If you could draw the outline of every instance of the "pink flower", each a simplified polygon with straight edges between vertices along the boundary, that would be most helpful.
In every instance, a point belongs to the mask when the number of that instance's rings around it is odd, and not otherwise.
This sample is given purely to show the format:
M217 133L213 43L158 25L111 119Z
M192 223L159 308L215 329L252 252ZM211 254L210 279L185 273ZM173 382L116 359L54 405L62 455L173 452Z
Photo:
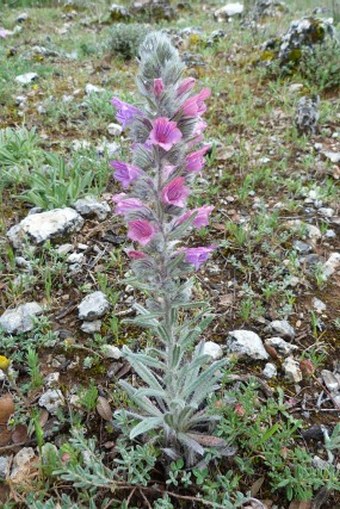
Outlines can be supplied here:
M195 212L196 214L192 224L195 228L200 228L209 224L209 217L214 207L207 205L195 209L191 211L188 211L184 214L178 218L175 224L176 226L181 224L191 217Z
M149 221L145 220L135 220L128 223L128 232L127 236L132 240L139 242L143 246L149 243L153 237L155 233L155 229L153 225Z
M152 144L158 145L166 151L170 150L174 144L180 141L182 137L182 133L177 127L177 123L168 119L164 117L160 117L153 121L153 128L150 134L150 140Z
M182 95L188 92L195 86L196 80L195 78L189 77L185 79L179 84L179 85L177 89L177 96Z
M187 155L186 158L186 170L191 173L195 173L201 171L205 163L204 156L210 148L210 145L205 145L205 146L198 150L194 152Z
M169 182L163 189L161 194L163 203L170 205L174 205L180 207L184 207L186 199L189 194L189 189L184 185L185 179L182 177L177 177Z
M146 258L146 254L140 251L132 250L127 250L126 253L129 257L129 258L133 260L137 260Z
M0 28L0 38L1 38L5 39L7 36L9 32L5 29L1 27Z
M110 162L111 166L115 169L114 177L117 181L121 182L123 188L128 188L131 183L135 180L142 174L142 170L139 168L121 161L114 160Z
M196 95L186 100L183 104L180 109L184 115L190 117L194 117L198 115L202 115L206 110L207 108L204 101L210 96L211 92L209 88L204 88Z
M117 206L116 204L115 212L116 214L126 216L127 214L143 210L145 208L143 203L137 198L124 198L126 199L121 199L117 201Z
M158 79L154 79L153 86L153 91L156 97L159 97L162 93L164 90L164 84L162 78L156 78Z
M122 101L118 98L114 97L111 102L116 109L116 117L118 122L121 123L123 128L129 125L134 121L136 117L142 115L142 111L136 107Z
M182 249L185 253L185 261L190 264L194 266L197 271L203 263L208 259L210 255L216 248L215 246L207 246L209 247L186 248Z

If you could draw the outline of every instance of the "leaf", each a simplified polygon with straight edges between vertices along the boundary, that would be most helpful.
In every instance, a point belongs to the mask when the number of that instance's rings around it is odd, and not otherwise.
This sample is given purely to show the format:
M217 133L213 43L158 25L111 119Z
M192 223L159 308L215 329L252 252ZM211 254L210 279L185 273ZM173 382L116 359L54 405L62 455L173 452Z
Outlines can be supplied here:
M110 406L106 398L99 396L97 400L97 402L96 409L101 418L107 421L111 421L112 419L112 411Z
M130 439L133 439L140 435L145 433L151 430L151 429L155 429L159 427L162 423L162 417L149 417L151 418L146 418L133 428L130 433Z
M206 447L224 447L227 445L224 439L215 436L202 434L194 433L188 433L188 436L192 438L198 442L200 444Z
M255 481L252 485L250 489L252 497L254 497L257 495L261 488L265 480L265 478L266 477L262 476L260 478Z
M290 503L289 508L290 509L311 509L311 501L298 501L294 500Z
M0 399L0 425L4 425L7 424L9 417L14 413L15 409L14 400L13 402L13 398L10 393L3 395Z
M11 437L14 444L23 443L27 440L28 436L28 430L26 425L22 424L18 424L14 429L12 433L12 437Z

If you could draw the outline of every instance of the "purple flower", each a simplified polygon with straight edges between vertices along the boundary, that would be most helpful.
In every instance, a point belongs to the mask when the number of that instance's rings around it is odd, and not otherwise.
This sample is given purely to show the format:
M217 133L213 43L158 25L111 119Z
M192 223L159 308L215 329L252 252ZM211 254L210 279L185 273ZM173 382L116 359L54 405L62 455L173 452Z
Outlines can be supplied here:
M153 121L153 128L150 134L150 140L152 144L158 145L164 149L165 151L169 151L173 145L180 141L182 137L182 133L178 128L176 122L172 121L164 117L160 117Z
M195 173L201 171L205 163L204 156L206 154L210 147L210 145L205 145L205 146L198 150L187 155L186 158L186 170L191 173Z
M128 233L127 235L131 240L139 242L143 246L149 243L153 237L155 233L155 229L153 225L149 221L145 220L135 220L128 223Z
M164 88L164 84L162 78L156 78L158 79L154 79L153 86L153 91L156 97L158 97L163 93L165 86Z
M140 251L132 250L127 250L126 253L129 257L130 259L134 260L138 260L146 258L146 254Z
M1 38L5 39L7 36L9 32L10 31L8 31L5 29L1 27L0 28L0 38Z
M121 195L116 195L112 198L117 204L115 210L115 214L126 216L127 214L143 210L145 208L143 203L137 198L125 198L123 197L124 193L119 194Z
M176 227L181 224L191 217L195 212L196 214L192 224L195 228L200 228L209 224L209 217L211 213L215 206L204 205L204 206L195 209L191 211L188 211L178 218L175 224Z
M118 98L114 97L111 102L116 109L116 117L118 122L121 123L123 128L129 125L135 120L136 116L142 115L142 111L136 107L122 101Z
M188 117L194 117L198 115L202 115L206 110L207 108L204 101L210 96L211 92L209 88L204 88L196 95L186 100L183 104L180 109L183 114Z
M111 166L115 169L114 177L117 181L121 182L123 189L128 188L131 183L135 180L142 174L142 170L139 168L121 161L115 160L110 161Z
M207 247L185 248L183 250L185 253L185 261L190 264L194 266L197 271L203 263L205 263L209 257L212 252L216 249L216 246L209 246Z
M188 92L195 86L196 80L195 78L189 77L185 79L179 84L179 85L177 89L177 95L179 96L184 94Z
M189 194L189 190L184 184L186 180L182 177L177 177L169 182L162 190L161 194L163 203L170 205L174 205L180 207L184 207L186 199Z

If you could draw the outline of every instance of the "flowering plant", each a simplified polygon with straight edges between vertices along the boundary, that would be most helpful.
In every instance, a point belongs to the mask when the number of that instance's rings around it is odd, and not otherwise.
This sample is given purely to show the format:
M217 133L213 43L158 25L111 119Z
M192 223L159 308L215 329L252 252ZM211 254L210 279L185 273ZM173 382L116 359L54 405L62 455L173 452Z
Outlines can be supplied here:
M203 353L203 341L192 350L198 337L212 319L205 304L191 302L192 280L187 277L187 272L200 268L214 250L215 246L184 247L179 245L181 240L193 228L199 228L208 224L213 207L206 205L190 211L186 208L192 182L204 166L204 157L210 146L200 146L206 124L201 118L206 109L205 100L210 96L210 90L206 88L192 96L195 80L191 78L182 79L184 68L177 51L163 34L154 33L147 36L140 49L140 69L137 79L137 85L145 104L143 110L115 98L112 102L116 109L118 121L128 130L133 143L132 162L111 161L115 177L126 192L113 196L116 214L123 215L128 227L127 236L136 244L127 251L134 275L133 283L147 294L146 306L135 304L138 315L132 322L152 329L160 341L156 348L151 348L144 352L134 353L124 346L125 356L146 386L137 389L124 380L121 384L142 412L128 411L128 415L140 422L131 431L130 438L154 430L161 430L166 444L165 450L173 459L183 454L191 465L199 455L204 455L204 445L221 445L221 440L205 435L217 417L207 413L205 405L207 398L216 388L225 360L213 362L209 355ZM198 312L184 318L179 309L199 308Z

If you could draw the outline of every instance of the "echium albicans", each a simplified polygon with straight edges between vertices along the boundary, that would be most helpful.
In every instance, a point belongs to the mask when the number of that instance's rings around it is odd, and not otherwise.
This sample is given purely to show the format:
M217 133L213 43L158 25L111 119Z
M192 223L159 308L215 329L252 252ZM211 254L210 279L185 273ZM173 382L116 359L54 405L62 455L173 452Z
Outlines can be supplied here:
M165 451L173 458L184 456L189 466L204 454L206 445L222 445L220 440L207 434L217 417L207 411L206 400L218 387L223 360L213 362L210 356L203 354L203 341L196 345L198 338L210 322L211 317L204 302L191 302L192 281L187 274L194 269L198 270L216 248L211 245L203 247L184 247L181 240L193 229L208 225L212 206L207 205L191 210L186 207L191 185L204 166L204 157L209 149L209 145L202 145L203 133L206 126L202 116L206 110L205 100L210 96L208 87L194 94L195 78L183 78L184 66L177 51L163 33L153 33L147 36L140 49L140 64L137 85L143 100L142 106L132 106L115 97L112 102L116 110L116 118L129 133L132 144L132 162L112 161L114 177L121 185L124 192L114 196L115 213L123 216L128 226L127 236L135 245L126 251L131 261L135 286L147 294L145 307L136 303L137 316L132 323L150 328L157 337L155 347L136 354L124 346L125 357L145 384L137 389L124 380L121 384L140 411L127 411L128 415L138 421L130 433L131 438L154 430L161 431Z

